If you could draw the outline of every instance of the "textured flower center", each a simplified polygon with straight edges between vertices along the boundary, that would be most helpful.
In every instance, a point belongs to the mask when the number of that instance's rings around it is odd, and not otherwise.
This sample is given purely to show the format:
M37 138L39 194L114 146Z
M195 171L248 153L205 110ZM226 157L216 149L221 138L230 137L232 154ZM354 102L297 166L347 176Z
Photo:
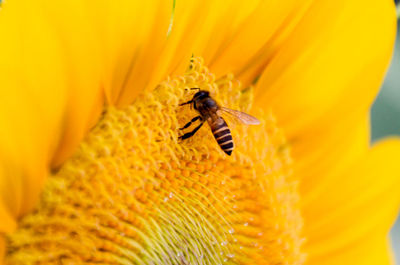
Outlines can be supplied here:
M220 105L246 112L250 111L252 99L251 89L242 90L240 83L230 75L217 80L202 64L200 59L194 57L186 74L163 82L154 91L144 93L128 107L121 109L109 107L105 110L101 119L88 135L74 155L48 181L36 210L21 220L17 232L8 238L9 247L6 259L8 264L54 263L59 264L196 264L302 264L303 258L300 249L301 218L297 206L296 182L290 175L290 159L282 133L277 127L271 114L254 113L263 122L257 126L242 126L226 116L235 144L232 156L228 156L220 149L206 123L193 137L183 141L178 140L179 135L189 131L198 125L198 121L182 132L178 129L198 114L189 105L179 106L182 102L190 100L194 92L187 88L196 87L208 90Z

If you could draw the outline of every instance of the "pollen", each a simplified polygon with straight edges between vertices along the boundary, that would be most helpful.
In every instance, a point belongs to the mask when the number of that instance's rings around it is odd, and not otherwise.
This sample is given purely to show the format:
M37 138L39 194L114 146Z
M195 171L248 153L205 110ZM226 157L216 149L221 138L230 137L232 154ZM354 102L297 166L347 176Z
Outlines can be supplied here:
M297 181L292 173L290 153L283 134L277 125L273 115L251 107L253 99L252 88L243 88L231 73L218 79L205 67L201 58L192 58L186 74L168 78L151 91L142 93L132 104L124 108L106 107L96 126L90 131L73 156L66 161L60 169L49 177L35 210L20 220L18 230L8 238L6 264L175 264L180 265L211 264L268 264L272 265L303 264L304 256L301 251L302 239L301 233L302 221L298 207ZM211 96L222 106L252 114L260 120L262 124L255 126L242 125L229 117L225 117L235 143L235 148L231 156L227 156L217 144L208 125L204 125L194 136L182 141L178 137L198 126L198 121L183 131L179 129L198 114L189 105L179 106L193 97L193 86L209 91Z

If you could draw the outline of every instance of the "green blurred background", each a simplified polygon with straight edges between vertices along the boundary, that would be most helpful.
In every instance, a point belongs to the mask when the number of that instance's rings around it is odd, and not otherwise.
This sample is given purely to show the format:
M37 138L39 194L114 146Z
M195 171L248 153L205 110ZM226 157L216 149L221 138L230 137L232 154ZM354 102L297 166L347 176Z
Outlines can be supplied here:
M381 90L371 110L371 117L372 135L371 137L373 142L383 137L391 135L400 135L400 28L400 20L398 20L397 38L395 50L390 68L388 72ZM396 224L392 230L392 237L393 247L395 251L397 265L400 265L400 215ZM400 156L399 158L399 164L400 162Z

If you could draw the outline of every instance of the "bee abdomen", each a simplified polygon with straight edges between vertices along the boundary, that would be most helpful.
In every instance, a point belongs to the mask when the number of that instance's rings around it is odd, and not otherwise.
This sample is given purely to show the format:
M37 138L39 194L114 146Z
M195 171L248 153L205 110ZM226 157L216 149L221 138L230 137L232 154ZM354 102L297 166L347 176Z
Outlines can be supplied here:
M232 152L234 148L233 140L231 134L231 133L225 121L221 118L220 117L220 121L213 124L215 126L211 126L212 131L214 136L218 143L221 148L226 154L231 155Z

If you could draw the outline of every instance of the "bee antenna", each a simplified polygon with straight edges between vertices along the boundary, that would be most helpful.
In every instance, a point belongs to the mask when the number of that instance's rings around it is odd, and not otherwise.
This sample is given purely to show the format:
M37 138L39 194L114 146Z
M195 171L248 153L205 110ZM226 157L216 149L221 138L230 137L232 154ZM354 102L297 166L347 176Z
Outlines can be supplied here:
M195 88L191 88L191 90L197 90L195 89L199 90L201 89L197 87Z

